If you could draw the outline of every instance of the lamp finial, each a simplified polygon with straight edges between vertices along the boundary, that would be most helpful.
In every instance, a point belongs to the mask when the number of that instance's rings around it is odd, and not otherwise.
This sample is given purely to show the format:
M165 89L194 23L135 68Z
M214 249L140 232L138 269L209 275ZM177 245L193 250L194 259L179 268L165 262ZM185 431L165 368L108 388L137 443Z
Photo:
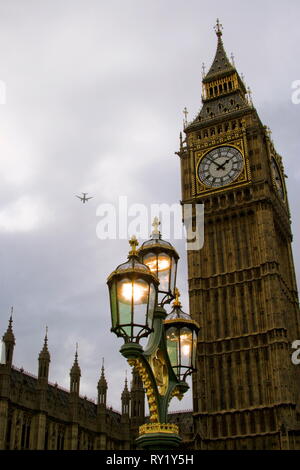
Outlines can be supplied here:
M175 299L173 303L173 306L176 307L176 306L181 307L180 296L180 292L177 287L176 287L174 291L175 297Z
M159 227L161 224L161 222L160 222L158 217L156 215L153 220L152 226L153 228L152 235L160 235Z
M129 255L135 255L136 253L136 248L139 244L137 239L135 235L132 235L131 240L130 238L129 243L131 247L131 252L130 250Z

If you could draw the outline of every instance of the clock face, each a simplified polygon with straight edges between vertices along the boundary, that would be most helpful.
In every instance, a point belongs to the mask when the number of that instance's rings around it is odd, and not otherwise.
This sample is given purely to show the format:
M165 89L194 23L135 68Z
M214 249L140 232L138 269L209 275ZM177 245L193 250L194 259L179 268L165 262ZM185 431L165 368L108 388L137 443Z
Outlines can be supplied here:
M286 199L285 198L284 188L282 180L280 171L277 163L275 159L273 158L272 157L271 165L271 169L273 178L275 185L276 188L282 200Z
M198 167L198 176L201 182L207 186L213 188L225 186L233 182L241 174L244 164L242 153L234 147L228 146L222 146L209 151L202 159Z

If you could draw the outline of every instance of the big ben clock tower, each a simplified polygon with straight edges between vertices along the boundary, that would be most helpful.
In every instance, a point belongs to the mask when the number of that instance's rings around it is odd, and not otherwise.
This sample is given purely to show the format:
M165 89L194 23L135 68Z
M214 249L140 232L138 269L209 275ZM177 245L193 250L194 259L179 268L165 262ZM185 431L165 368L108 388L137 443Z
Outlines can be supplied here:
M291 343L300 337L298 296L291 247L291 225L282 159L275 149L268 128L262 124L250 96L233 63L228 60L222 41L222 27L218 21L216 26L217 50L212 66L203 79L202 109L193 122L185 125L185 138L178 153L181 161L182 203L205 204L205 236L203 249L187 252L191 316L201 325L197 353L197 371L193 380L193 398L196 449L300 449L300 366L293 365Z

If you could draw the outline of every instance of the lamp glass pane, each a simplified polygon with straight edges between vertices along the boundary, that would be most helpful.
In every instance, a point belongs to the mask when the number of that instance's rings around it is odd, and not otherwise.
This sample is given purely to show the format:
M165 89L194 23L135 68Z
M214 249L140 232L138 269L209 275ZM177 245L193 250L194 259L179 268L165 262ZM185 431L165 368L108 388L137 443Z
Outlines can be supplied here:
M155 309L156 303L156 289L154 284L152 282L150 285L149 301L148 310L148 327L151 328L152 328L153 324L153 317Z
M143 258L143 263L147 265L153 274L157 275L157 255L154 253L147 253Z
M174 327L170 327L172 328L167 329L166 334L167 345L167 349L171 364L174 369L178 366L179 358L179 342L178 329ZM175 373L177 373L177 369L175 369Z
M136 279L132 284L133 308L133 323L136 325L141 325L141 327L136 327L134 335L137 336L136 332L141 330L143 327L147 325L147 311L149 296L149 284L143 279Z
M176 269L177 263L175 258L173 256L172 259L172 263L170 279L170 289L172 293L174 293L175 285L175 284L176 278L175 280L176 273Z
M158 279L160 280L159 289L160 291L169 292L170 284L169 285L170 272L171 264L171 260L170 256L164 253L161 253L158 255L157 266Z
M119 323L122 327L122 325L127 325L123 327L123 329L129 337L131 334L132 310L133 288L133 283L131 279L125 278L118 282L117 287L118 306L119 312Z
M118 315L117 314L117 303L116 288L116 284L114 281L110 289L110 294L111 310L112 324L112 328L115 328L117 324Z
M180 339L181 361L181 365L185 367L190 367L191 365L192 354L193 338L193 334L190 328L185 327L180 329Z

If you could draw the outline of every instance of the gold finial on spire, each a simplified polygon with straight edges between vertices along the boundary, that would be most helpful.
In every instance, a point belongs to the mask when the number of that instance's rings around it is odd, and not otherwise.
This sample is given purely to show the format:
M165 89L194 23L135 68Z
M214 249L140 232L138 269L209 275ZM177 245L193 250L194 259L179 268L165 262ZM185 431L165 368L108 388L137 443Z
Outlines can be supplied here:
M202 78L204 78L206 74L206 67L204 61L202 64Z
M176 307L181 307L180 297L180 293L177 287L176 287L174 291L175 296L175 300L174 300L173 305L174 307L178 306Z
M129 243L131 247L131 252L130 250L129 255L135 255L136 253L136 248L139 244L137 239L135 235L132 235L131 240L130 238Z
M214 28L217 36L219 37L217 38L221 38L222 34L223 26L220 22L219 19L217 19L216 24Z

